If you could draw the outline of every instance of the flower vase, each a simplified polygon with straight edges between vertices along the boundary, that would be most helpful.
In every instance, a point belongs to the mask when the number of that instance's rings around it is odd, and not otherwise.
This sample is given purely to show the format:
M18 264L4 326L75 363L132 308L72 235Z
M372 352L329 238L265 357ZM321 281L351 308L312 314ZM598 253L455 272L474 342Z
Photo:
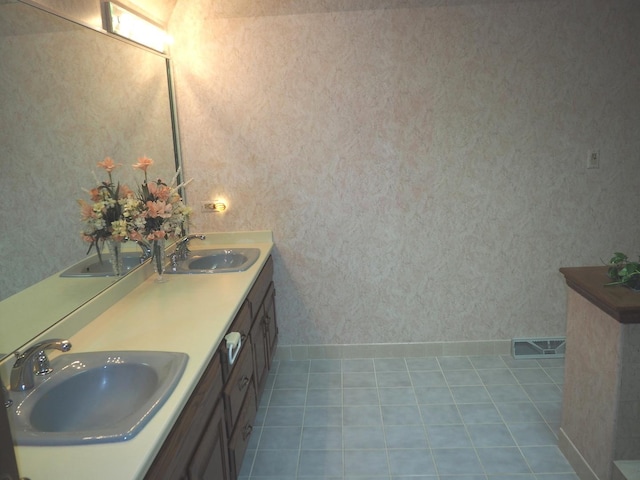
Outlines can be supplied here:
M152 255L154 270L157 274L157 278L155 280L156 283L161 283L166 281L164 276L165 262L165 239L158 239L153 241L152 248Z
M106 239L105 242L107 249L109 259L112 269L114 275L119 277L123 274L124 270L124 259L122 251L122 242L117 241L112 239Z

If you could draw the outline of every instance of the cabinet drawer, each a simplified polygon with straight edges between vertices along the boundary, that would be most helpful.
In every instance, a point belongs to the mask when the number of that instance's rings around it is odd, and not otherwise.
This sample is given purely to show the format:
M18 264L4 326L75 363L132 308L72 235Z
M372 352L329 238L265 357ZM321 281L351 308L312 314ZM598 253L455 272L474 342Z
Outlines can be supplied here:
M253 361L251 344L247 341L242 348L238 358L234 364L233 370L224 388L225 409L227 413L227 424L228 432L232 432L233 428L235 424L246 396L250 389L253 379ZM254 392L252 402L256 403Z
M255 399L255 391L252 384L242 409L242 413L239 418L231 437L229 444L231 467L234 472L235 479L239 473L246 450L252 434L254 422L257 410Z
M254 319L258 311L259 307L263 300L273 277L274 267L272 256L269 257L247 297L251 305L251 314Z
M251 328L252 320L249 303L245 300L227 333L234 332L239 332L242 340L242 345L241 349L244 350L245 344L249 344L249 333ZM225 382L228 380L234 369L239 363L237 359L233 365L229 365L228 356L228 352L225 341L223 340L220 346L221 357L220 358L222 364L223 378Z

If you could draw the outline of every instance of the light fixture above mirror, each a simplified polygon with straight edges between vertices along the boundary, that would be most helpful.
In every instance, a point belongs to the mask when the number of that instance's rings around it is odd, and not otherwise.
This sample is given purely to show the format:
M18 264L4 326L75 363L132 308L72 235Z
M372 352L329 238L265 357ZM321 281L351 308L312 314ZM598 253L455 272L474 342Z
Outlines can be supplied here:
M161 26L139 14L134 12L115 2L105 1L106 28L109 32L127 39L162 53L167 53L167 47L170 42L169 36L165 30Z

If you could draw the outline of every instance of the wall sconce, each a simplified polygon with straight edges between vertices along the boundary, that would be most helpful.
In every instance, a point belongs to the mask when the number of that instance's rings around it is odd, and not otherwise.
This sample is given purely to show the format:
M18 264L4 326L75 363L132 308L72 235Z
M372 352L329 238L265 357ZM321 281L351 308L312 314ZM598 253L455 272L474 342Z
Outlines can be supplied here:
M210 212L218 213L222 212L226 210L227 206L225 202L221 200L216 200L212 202L202 202L202 211L212 213Z
M107 31L155 50L165 54L169 38L164 29L155 23L143 17L112 1L105 2L106 20L106 27Z

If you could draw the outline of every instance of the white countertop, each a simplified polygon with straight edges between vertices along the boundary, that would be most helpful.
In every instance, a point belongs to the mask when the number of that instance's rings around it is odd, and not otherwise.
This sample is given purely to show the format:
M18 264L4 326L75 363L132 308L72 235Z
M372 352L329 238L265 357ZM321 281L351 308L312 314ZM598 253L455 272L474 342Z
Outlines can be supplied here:
M78 324L79 320L70 318L48 333L47 337L66 332L75 352L110 350L153 350L187 352L189 359L185 371L171 396L144 428L133 439L123 442L76 446L46 447L15 447L20 475L31 480L130 480L142 479L209 362L272 250L273 244L271 232L248 232L250 233L207 234L207 241L192 240L190 247L193 251L213 245L223 247L253 247L262 250L256 263L246 271L220 274L187 274L165 275L169 281L155 284L153 273L119 300L115 287L108 290L92 301L105 304L111 294L116 302L71 336L64 330ZM126 288L127 277L118 283L117 288Z

